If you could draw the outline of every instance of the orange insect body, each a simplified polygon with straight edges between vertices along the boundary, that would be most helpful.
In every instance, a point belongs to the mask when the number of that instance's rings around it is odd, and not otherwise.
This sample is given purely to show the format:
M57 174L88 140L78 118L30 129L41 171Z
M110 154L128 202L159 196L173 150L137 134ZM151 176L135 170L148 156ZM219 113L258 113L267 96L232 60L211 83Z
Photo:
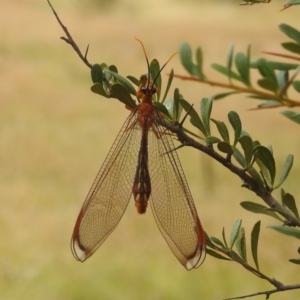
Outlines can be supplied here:
M172 137L165 132L165 128L161 126L165 121L152 102L152 96L158 91L149 77L145 86L140 86L137 93L138 97L142 96L142 101L126 120L117 137L94 182L80 212L75 225L71 242L71 246L74 257L78 260L83 262L95 252L116 227L125 211L132 193L138 213L142 214L146 212L147 206L149 201L157 224L164 238L175 255L184 267L189 270L200 266L205 258L205 236L186 180L176 151L172 151L174 147ZM150 73L148 60L142 42L138 40L142 45L147 61L149 75Z

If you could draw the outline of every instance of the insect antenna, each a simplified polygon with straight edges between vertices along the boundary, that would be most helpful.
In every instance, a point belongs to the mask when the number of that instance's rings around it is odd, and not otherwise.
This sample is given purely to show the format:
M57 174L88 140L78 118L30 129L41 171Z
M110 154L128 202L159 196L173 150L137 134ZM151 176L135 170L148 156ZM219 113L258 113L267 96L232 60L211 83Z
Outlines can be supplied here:
M142 46L144 54L146 59L148 71L148 78L147 89L149 88L150 80L150 66L146 51L144 46L142 42L142 41L135 37L135 38ZM175 52L175 53L171 55L171 56L166 62L160 69L158 73L154 79L151 88L154 88L155 83L161 73L164 68L168 63L175 55L179 53L180 52Z
M142 42L142 41L135 37L135 38L141 45L146 59L148 71L148 76L147 76L148 78L147 89L149 88L150 78L150 66L146 51L143 43Z

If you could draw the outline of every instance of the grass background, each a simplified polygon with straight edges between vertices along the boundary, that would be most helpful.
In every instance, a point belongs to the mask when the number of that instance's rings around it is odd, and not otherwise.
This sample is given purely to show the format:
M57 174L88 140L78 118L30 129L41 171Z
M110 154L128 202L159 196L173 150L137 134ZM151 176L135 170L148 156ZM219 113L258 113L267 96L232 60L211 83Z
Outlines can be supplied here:
M69 45L59 39L63 34L46 1L36 0L3 0L0 12L0 58L1 102L0 157L1 161L0 182L1 207L0 212L0 290L2 299L220 299L273 288L268 283L255 277L236 264L221 261L208 257L200 269L188 272L178 263L158 231L150 210L143 216L138 216L132 202L119 226L93 257L83 264L77 262L71 254L69 244L72 231L78 212L99 168L128 112L115 100L104 99L90 92L91 81L88 68L81 62ZM210 79L218 80L222 78L208 66L215 61L225 65L227 50L233 42L237 51L244 51L251 41L253 58L261 57L261 51L282 51L279 43L287 40L277 27L281 22L299 28L299 15L298 6L279 13L284 1L274 1L270 5L238 6L239 1L172 1L168 0L136 1L60 1L52 0L52 4L82 50L90 43L89 60L93 63L115 63L121 74L138 76L147 70L140 45L134 39L135 35L143 41L150 59L156 58L162 63L185 41L195 47L201 45L205 56L205 72ZM238 203L245 200L257 201L255 196L241 187L241 181L196 150L183 148L179 152L203 226L210 235L220 237L224 225L228 236L232 225L237 218L242 218L249 244L251 229L255 222L262 220L261 240L259 246L261 271L287 284L299 282L299 268L287 262L288 258L296 258L297 241L281 235L265 227L274 223L273 219L245 212ZM265 145L272 143L279 171L288 153L298 154L300 147L298 126L277 113L281 110L248 111L258 103L240 96L214 103L212 118L226 121L228 112L235 109L241 117L244 129ZM180 87L181 94L198 108L200 99L221 91L202 85L175 80L173 87ZM295 166L284 188L297 198L299 191L297 177L300 171L296 155ZM296 299L300 294L299 290L273 295L272 299ZM177 56L169 64L178 74L185 74Z

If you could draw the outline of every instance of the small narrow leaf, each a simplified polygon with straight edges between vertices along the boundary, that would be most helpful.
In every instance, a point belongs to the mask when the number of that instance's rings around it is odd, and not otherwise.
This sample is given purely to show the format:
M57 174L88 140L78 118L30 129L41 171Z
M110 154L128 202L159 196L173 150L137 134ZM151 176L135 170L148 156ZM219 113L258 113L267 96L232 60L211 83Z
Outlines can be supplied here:
M136 91L134 87L132 85L127 79L115 72L108 69L106 69L104 73L107 74L109 74L119 81L127 90L130 94L135 95L136 95Z
M189 114L189 115L191 118L190 120L192 125L193 125L197 128L205 135L206 135L206 132L202 122L199 116L196 111L186 100L182 99L180 99L180 104L185 111L190 113Z
M300 239L300 230L298 229L284 226L274 225L267 226L277 231L286 235L292 236L298 239Z
M130 75L125 77L131 81L131 82L137 86L139 86L139 80L133 76Z
M171 117L168 110L167 109L162 103L158 102L153 102L154 106L155 105L159 112L160 112L165 115L166 115L171 118Z
M235 60L236 67L244 84L248 86L250 85L249 82L249 66L247 57L242 53L237 53Z
M292 84L295 90L299 93L300 93L300 81L293 81Z
M244 261L247 262L246 245L245 231L243 227L240 227L239 233L237 238L235 242L235 247L236 245L239 254Z
M225 142L221 141L222 142L219 142L217 146L219 150L220 151L227 154L233 154L233 151L231 145Z
M236 145L241 134L242 128L241 120L240 119L238 114L234 111L230 111L228 114L228 118L234 130L235 134L235 136L233 145L235 146Z
M209 97L211 98L203 98L200 103L200 109L203 125L205 129L206 133L206 136L210 135L210 117L212 108L213 98Z
M256 146L254 149L255 157L259 159L267 169L269 173L270 177L270 182L271 186L273 186L275 178L276 173L276 169L274 157L269 149L263 146Z
M206 254L207 254L218 259L226 260L230 260L230 259L225 257L214 251L210 249L206 249Z
M232 68L232 64L234 51L234 45L231 45L228 52L227 60L227 64L228 74L230 74ZM231 77L229 76L228 75L229 81L231 81Z
M253 143L251 137L247 135L243 135L245 136L241 136L238 140L241 145L243 149L246 163L246 168L249 168L250 166L253 154Z
M220 139L214 136L208 136L205 138L205 142L208 144L214 144L220 142Z
M258 221L254 226L251 235L251 248L252 256L256 266L256 269L259 270L258 257L258 245L260 230L261 221Z
M100 83L102 86L102 77L103 75L101 66L98 64L94 64L91 69L91 76L93 83Z
M206 77L203 72L203 55L202 51L200 47L199 46L196 50L196 57L197 65L199 73L199 78L205 80L206 78Z
M111 90L114 96L115 97L120 101L125 104L125 105L134 109L136 107L136 103L135 102L131 97L128 91L124 86L123 84L116 82L111 86Z
M300 263L300 258L298 259L292 259L288 260L292 263L297 264L299 265Z
M286 24L280 24L279 27L279 29L289 37L295 41L300 45L300 32L292 27Z
M274 189L279 187L284 182L288 175L292 167L293 163L293 155L291 154L287 156L284 166L282 171L281 176L278 183L274 188Z
M224 141L228 143L229 144L230 144L229 135L229 133L227 128L224 122L223 122L213 119L210 120L215 123L220 134Z
M272 67L268 62L266 59L260 58L257 62L258 69L262 76L272 82L272 85L276 87L275 91L276 90L278 89L278 85L276 75L273 68Z
M235 242L239 233L240 228L242 223L242 221L243 220L239 219L234 223L231 233L230 240L230 249L232 249Z
M164 102L166 98L172 83L174 75L174 70L172 69L169 75L169 76L166 88L165 93L163 97L161 102L164 103Z
M162 78L160 72L160 67L159 62L155 59L153 59L150 64L150 70L151 76L153 83L155 80L155 85L157 89L156 96L157 94L157 100L159 103L160 98L162 82Z
M268 207L264 206L263 205L248 201L245 201L240 203L240 205L245 209L251 212L255 213L264 214L272 217L282 222L283 221L275 212L268 210Z
M268 78L263 78L258 80L257 79L257 84L262 88L268 90L269 90L276 93L277 92L277 88L278 88L276 84L271 80Z
M210 66L214 69L222 74L227 76L233 79L237 80L241 82L243 82L243 79L242 81L241 77L231 70L229 70L225 67L215 63L214 63Z
M181 62L184 67L192 76L197 76L195 77L201 78L201 74L199 72L198 66L193 63L192 60L192 51L190 45L186 43L183 43L180 47L180 51L179 49L180 54L180 58Z
M108 98L109 98L109 97L104 89L102 84L100 83L95 83L95 84L91 86L91 91L95 93L105 97Z
M300 45L292 42L284 42L286 43L281 43L281 46L285 49L291 52L298 54L300 54Z
M222 243L222 241L215 237L212 237L210 238L212 242L213 242L217 245L221 246L221 248L226 249L225 245Z
M286 204L286 207L288 207L290 211L294 214L297 219L299 219L299 215L295 200L293 196L291 194L288 193L284 194L283 199L282 199L285 206Z
M297 123L298 124L300 124L300 114L293 111L286 110L281 112L280 113L289 119Z

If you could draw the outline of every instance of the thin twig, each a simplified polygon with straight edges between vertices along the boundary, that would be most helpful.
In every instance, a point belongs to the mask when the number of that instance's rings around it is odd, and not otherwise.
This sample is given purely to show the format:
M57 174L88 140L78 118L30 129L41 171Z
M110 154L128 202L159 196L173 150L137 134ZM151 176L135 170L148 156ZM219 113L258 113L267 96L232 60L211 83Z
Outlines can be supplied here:
M226 300L230 300L243 299L257 296L262 295L266 295L266 299L269 299L270 295L271 295L275 293L291 290L298 289L300 289L300 284L297 284L293 285L283 285L279 288L272 290L269 291L259 292L247 295L231 298L223 299Z
M286 104L288 104L289 107L293 107L300 106L300 101L298 101L290 99L283 99L273 94L265 92L250 88L246 88L231 84L229 84L217 82L202 79L189 76L178 75L174 75L174 78L178 78L183 80L187 80L199 82L211 85L212 86L216 86L234 90L240 92L259 95L265 98L267 98L271 100L277 100Z
M65 33L67 37L62 37L60 38L66 42L66 43L70 44L75 51L83 62L90 68L92 68L92 64L87 60L87 55L89 47L88 45L86 51L85 55L82 54L79 48L73 39L66 26L64 26L50 2L49 0L47 0L47 1L53 12L58 22Z

